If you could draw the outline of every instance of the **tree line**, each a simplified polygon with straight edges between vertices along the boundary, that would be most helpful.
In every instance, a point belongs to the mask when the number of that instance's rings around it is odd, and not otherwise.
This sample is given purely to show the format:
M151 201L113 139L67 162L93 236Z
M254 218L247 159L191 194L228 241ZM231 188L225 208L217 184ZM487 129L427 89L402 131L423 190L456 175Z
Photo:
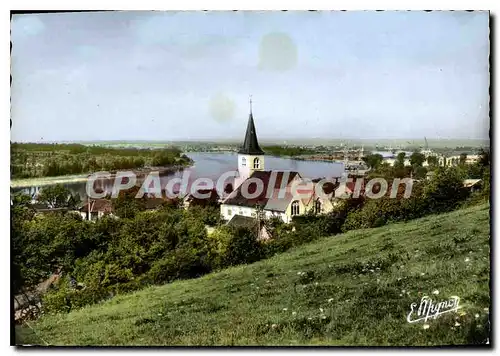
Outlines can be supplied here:
M162 167L175 165L184 166L193 162L177 148L148 149L126 148L111 148L99 146L88 146L77 144L46 144L24 143L11 143L11 178L28 178L57 176L75 174L86 174L98 171L114 171L126 169L139 169L149 167Z

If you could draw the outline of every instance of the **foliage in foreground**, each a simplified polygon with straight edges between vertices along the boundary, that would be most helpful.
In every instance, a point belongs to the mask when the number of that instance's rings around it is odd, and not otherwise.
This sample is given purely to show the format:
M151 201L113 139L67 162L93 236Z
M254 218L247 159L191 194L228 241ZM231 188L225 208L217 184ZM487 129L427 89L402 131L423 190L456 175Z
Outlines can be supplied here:
M308 345L437 345L484 344L489 336L490 280L490 255L489 204L474 207L374 229L356 230L308 244L251 265L234 267L196 279L176 282L158 287L150 287L131 294L121 295L103 303L70 312L44 316L33 324L35 335L20 327L17 334L19 342L44 344L43 340L52 345ZM440 301L455 295L460 297L461 310L457 313L448 313L427 322L430 328L425 329L422 322L409 324L406 320L412 302L418 303L424 294Z
M463 203L467 196L462 187L462 178L457 170L440 170L432 181L414 186L412 196L408 199L391 199L387 197L375 200L354 199L346 200L334 212L324 215L308 215L294 218L293 225L286 225L276 220L265 222L274 239L267 242L255 241L255 232L219 226L213 235L208 236L204 225L220 224L219 210L215 207L192 207L186 211L175 204L165 205L158 211L145 211L145 201L133 198L136 194L123 194L112 202L116 213L121 219L107 218L94 222L82 221L80 217L70 214L50 214L43 216L35 216L26 208L27 202L19 198L12 208L12 218L14 293L38 283L54 271L62 268L66 276L57 286L44 297L43 306L46 311L67 311L100 301L114 295L180 279L196 278L208 273L230 266L254 262L326 236L355 229L377 227L393 222L406 221L427 215L453 209ZM87 287L79 293L67 293L66 287L72 277ZM482 192L483 199L474 198L469 202L482 203L485 197Z

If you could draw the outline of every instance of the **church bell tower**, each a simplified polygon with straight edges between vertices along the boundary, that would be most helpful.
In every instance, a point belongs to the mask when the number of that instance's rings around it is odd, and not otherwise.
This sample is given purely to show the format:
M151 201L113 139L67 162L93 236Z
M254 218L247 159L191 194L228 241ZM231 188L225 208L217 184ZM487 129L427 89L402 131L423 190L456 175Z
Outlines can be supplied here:
M250 113L243 145L238 153L238 168L239 178L235 178L235 189L244 181L250 177L254 171L264 171L264 151L259 147L252 111L252 100L250 96L249 104L250 102Z

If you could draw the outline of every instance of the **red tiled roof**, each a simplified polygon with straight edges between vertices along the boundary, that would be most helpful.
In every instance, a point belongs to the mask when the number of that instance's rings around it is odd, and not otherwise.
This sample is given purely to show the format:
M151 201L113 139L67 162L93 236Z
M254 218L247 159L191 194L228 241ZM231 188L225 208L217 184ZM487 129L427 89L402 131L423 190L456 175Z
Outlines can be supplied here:
M272 189L272 197L275 196L281 187L288 187L289 185L296 176L300 177L300 173L293 171L288 172L284 171L256 171L248 178L259 179L262 183L264 188L258 196L250 199L243 196L241 191L243 183L232 193L228 196L224 202L224 204L241 206L254 207L258 205L264 207L267 203L270 197L267 196L268 189ZM257 184L252 182L248 186L248 192L250 196L257 191ZM271 180L272 177L275 177L274 184Z
M211 204L215 204L218 203L220 198L218 193L216 189L199 189L196 193L203 195L210 194L210 196L206 198L202 198L198 196L195 196L198 194L190 194L185 197L186 201L191 205L198 205L203 206Z

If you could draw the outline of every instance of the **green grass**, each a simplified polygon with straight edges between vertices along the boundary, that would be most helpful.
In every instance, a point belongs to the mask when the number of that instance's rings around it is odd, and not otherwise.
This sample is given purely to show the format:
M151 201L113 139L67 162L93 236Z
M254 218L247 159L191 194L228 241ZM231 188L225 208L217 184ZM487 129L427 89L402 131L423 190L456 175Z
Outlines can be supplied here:
M319 240L257 263L228 269L193 280L178 281L167 285L151 287L66 314L46 315L31 325L35 331L18 330L18 340L22 342L57 345L357 345L424 345L447 345L483 343L488 335L490 295L489 205L485 204L445 214L432 216L406 223L400 223L374 229L359 230ZM409 324L406 320L412 302L418 303L424 294L440 301L455 295L460 297L461 313L448 313L428 321L429 329L423 329L423 322ZM439 295L431 294L438 289Z

